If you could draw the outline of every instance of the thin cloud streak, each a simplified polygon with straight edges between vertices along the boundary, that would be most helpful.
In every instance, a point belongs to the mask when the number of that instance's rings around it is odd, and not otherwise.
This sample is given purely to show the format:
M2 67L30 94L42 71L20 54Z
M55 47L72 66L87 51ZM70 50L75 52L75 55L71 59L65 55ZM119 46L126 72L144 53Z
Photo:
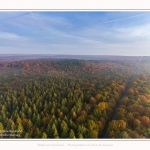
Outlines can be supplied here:
M5 19L0 20L0 24L1 23L12 20L16 18L17 18L30 14L30 12L28 12L18 15L10 17L9 17Z
M129 19L134 18L140 17L149 13L141 13L143 14L135 15L131 16L117 19L104 22L98 24L96 25L100 25L112 23L120 21Z
M123 17L118 19L114 19L108 18L110 20L100 23L95 23L88 25L84 24L80 24L80 22L74 22L70 21L70 18L65 17L65 15L60 16L55 13L55 15L51 14L45 15L44 13L36 12L30 12L22 14L15 16L17 17L9 17L2 20L6 20L1 25L0 33L1 45L0 49L5 47L5 51L7 48L7 52L14 53L26 53L24 52L33 53L61 54L97 54L124 55L125 53L128 55L132 55L136 54L140 55L144 54L150 55L149 51L150 45L149 43L150 39L150 20L146 19L146 21L137 25L136 23L131 25L127 21L128 26L122 26L122 24L118 23L119 21L131 19L131 18L136 19L136 22L141 19L145 18L148 13L144 13L136 15L132 15L127 17ZM114 24L117 23L117 27L110 28L107 24ZM89 15L87 20L85 17L85 19L88 23ZM72 14L72 20L75 18ZM97 14L97 20L99 17Z

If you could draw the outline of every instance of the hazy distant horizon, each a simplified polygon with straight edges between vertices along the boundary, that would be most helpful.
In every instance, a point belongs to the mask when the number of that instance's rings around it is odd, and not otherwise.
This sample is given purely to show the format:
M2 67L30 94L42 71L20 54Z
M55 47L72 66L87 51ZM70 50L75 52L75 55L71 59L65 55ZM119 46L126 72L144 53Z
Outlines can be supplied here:
M134 60L138 60L142 57L142 58L147 57L149 58L150 56L129 56L109 55L69 55L61 54L63 55L59 54L1 54L0 57L0 62L8 61L12 62L10 61L20 61L36 59L71 59L88 60L129 60L133 59Z
M91 57L89 56L94 57L150 57L150 55L145 56L143 55L108 55L110 54L106 55L100 55L92 54L94 55L90 54L92 55L88 54L0 54L0 58L2 56L42 56L46 57L53 56L80 56L78 57L82 56L80 57L84 56L82 57L86 56L89 57L87 56Z
M56 55L59 56L57 55L64 56L120 56L131 57L129 56L134 57L135 56L136 57L140 57L145 55L118 55L120 54L116 55L118 54L115 55L111 55L107 54L109 55L105 54L107 55L95 54L35 54L37 53L31 54L26 53L28 54L23 53L25 54L18 54L20 53L16 54L11 53L13 54L10 53L8 54L1 53L3 54L0 53L0 57L2 55L14 55L15 57L15 55L19 56L23 56L28 55L28 56L33 55L39 55L43 56L41 55L52 56ZM150 56L149 54L148 56Z
M102 56L107 56L105 57L109 56L112 57L110 56L114 57L112 56L125 57L150 57L150 55L145 56L147 55L143 56L145 55L108 55L110 54L106 55L102 55L98 54L99 55L95 54L35 54L37 53L33 54L18 54L20 53L16 54L10 54L12 53L8 54L3 54L5 53L1 54L0 55L0 56L4 55L9 56L27 56L25 55L30 56L32 55L37 56L35 55L40 56L97 56L95 57Z

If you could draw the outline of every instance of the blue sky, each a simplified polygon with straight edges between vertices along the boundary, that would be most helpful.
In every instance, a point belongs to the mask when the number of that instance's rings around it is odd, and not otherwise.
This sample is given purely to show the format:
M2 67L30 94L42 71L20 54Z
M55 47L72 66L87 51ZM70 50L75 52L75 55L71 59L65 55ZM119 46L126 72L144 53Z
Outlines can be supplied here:
M60 11L56 12L36 11L25 11L27 12L19 11L0 11L0 54L57 54L88 55L135 55L150 56L150 12L146 11L111 11L96 11L87 12L85 11L76 11L72 12L66 11L67 12Z

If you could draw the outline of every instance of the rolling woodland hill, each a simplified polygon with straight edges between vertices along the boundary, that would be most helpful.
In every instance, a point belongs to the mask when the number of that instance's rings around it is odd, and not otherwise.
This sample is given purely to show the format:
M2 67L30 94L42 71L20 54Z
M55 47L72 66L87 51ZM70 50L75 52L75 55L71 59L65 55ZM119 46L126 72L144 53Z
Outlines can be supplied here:
M150 57L134 57L134 59L129 57L121 58L116 57L112 59L88 60L83 59L47 58L41 58L12 61L0 61L0 134L1 138L82 138L150 138Z

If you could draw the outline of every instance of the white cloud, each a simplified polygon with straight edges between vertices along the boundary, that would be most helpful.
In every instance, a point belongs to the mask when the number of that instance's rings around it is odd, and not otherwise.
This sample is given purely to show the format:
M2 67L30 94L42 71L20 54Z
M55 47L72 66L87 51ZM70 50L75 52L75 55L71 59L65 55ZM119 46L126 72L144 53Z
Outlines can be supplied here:
M18 39L16 40L20 39L25 40L25 38L14 33L2 32L0 32L0 39L3 40L1 39L5 40L3 39L9 40L11 40Z
M72 22L67 19L60 16L47 16L43 14L32 12L26 15L22 15L22 17L15 17L13 20L11 19L4 22L8 27L8 29L3 26L0 31L0 44L5 48L11 47L14 52L16 48L18 53L20 48L22 51L30 53L39 53L76 54L110 54L119 55L123 54L132 55L138 54L139 55L150 55L149 51L150 47L150 21L145 22L145 23L132 26L128 25L129 26L115 26L111 27L107 24L115 23L121 20L126 20L134 18L139 17L139 15L134 15L131 17L125 17L121 19L117 19L109 20L100 24L84 25L82 27L76 28ZM86 22L88 22L89 16L87 20L85 17ZM8 31L4 33L4 29ZM0 18L5 19L1 17L0 17Z

